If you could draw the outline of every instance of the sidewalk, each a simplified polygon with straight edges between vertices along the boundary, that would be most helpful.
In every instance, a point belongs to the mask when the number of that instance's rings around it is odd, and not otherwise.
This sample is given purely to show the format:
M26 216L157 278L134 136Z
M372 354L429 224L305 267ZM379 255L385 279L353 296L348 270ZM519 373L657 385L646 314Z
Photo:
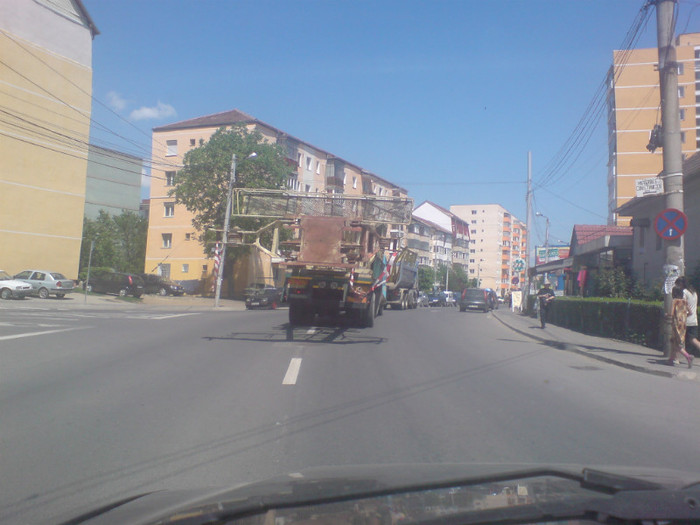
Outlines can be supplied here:
M588 335L549 324L543 330L538 319L512 312L506 308L502 307L497 310L492 311L492 315L499 321L516 332L558 349L574 352L594 359L636 371L660 376L700 382L700 358L696 357L692 369L688 369L685 360L681 355L682 364L671 367L665 363L663 353L654 349L627 342Z

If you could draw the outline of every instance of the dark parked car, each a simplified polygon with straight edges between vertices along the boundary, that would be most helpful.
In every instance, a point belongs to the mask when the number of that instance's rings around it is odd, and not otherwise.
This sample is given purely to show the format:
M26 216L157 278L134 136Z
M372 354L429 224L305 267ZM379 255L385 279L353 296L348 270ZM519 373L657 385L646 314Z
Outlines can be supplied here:
M176 296L182 295L185 291L183 286L167 278L153 274L138 274L144 280L144 293L149 294L157 294L161 296L171 295Z
M246 290L245 304L247 309L258 308L263 308L276 309L280 303L282 294L281 290L273 286L260 283L255 283L248 286Z
M120 296L130 295L139 298L144 292L144 284L142 279L137 275L117 272L111 273L103 273L93 276L91 274L87 287L90 292L116 294Z
M487 312L493 309L493 299L488 289L474 288L465 288L462 293L459 304L460 311L463 312L467 310L480 310L486 313Z

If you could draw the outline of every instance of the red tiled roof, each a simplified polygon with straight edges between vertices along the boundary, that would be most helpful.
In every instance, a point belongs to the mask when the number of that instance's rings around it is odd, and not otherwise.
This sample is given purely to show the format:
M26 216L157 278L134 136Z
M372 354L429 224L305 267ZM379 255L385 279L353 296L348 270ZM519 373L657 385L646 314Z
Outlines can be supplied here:
M154 132L201 127L219 127L244 122L253 122L257 120L249 115L236 109L228 111L199 117L159 127L153 129Z
M574 225L574 228L572 242L575 238L576 244L581 245L590 242L607 235L614 236L633 236L633 228L630 226L593 225Z

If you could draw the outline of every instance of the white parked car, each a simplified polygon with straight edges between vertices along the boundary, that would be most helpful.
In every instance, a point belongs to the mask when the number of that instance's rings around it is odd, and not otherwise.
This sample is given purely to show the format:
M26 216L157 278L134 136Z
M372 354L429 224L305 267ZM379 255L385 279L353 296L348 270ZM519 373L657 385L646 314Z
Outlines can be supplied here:
M6 272L0 269L0 296L2 299L23 298L30 294L33 288L28 283L18 280L16 280Z

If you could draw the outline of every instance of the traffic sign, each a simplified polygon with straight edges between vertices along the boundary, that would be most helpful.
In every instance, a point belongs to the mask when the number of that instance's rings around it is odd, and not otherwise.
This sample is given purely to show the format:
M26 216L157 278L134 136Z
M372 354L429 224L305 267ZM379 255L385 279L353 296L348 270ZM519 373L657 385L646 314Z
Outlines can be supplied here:
M513 266L513 270L519 272L524 270L525 266L525 260L521 258L519 258L514 261Z
M673 240L678 238L684 234L687 228L688 221L686 215L680 210L672 208L668 208L659 213L654 220L654 227L657 234L664 239L669 240Z
M513 277L512 279L512 283L513 285L517 285L519 282L519 278L517 277Z

